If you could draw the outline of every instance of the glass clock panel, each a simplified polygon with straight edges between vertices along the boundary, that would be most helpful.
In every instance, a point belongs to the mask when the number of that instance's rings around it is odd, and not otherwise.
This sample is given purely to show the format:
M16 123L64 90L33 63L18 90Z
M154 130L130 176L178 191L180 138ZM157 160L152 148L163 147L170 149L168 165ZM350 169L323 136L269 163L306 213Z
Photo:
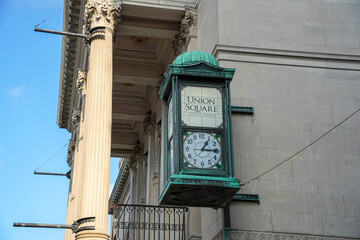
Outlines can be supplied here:
M221 89L210 87L183 86L181 92L181 108L182 124L189 126L202 127L222 127L223 123L222 97L222 93Z
M184 166L189 168L210 169L221 169L222 159L221 139L220 134L215 133L199 132L186 132L185 130L183 140L183 146Z
M167 119L168 117L168 124L167 122L168 128L168 138L170 139L173 133L173 99L171 98L170 102L169 100L168 114Z

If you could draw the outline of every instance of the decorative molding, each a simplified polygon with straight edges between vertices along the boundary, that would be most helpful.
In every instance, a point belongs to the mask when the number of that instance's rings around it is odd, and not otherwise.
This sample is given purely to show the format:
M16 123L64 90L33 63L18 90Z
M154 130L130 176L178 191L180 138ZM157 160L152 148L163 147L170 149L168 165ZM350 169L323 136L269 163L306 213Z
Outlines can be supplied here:
M142 162L144 167L147 167L148 165L148 157L147 152L146 154L142 156Z
M78 109L73 109L72 120L72 124L75 130L76 129L78 128L81 117L81 111Z
M218 177L178 174L172 174L166 183L160 196L159 205L167 205L188 206L201 207L224 208L230 201L233 196L240 188L240 182L236 178Z
M228 229L224 229L223 234L218 234L214 239L218 240L222 239L231 240L351 240L356 238L337 237L333 236L317 235L308 235L300 234L286 233L268 232L248 231L244 230ZM224 239L220 236L223 235Z
M86 71L79 69L78 71L78 75L76 85L77 89L79 94L84 95L86 90L87 76L87 75Z
M101 40L105 40L105 34L106 28L104 27L98 27L100 28L96 28L91 31L91 37L89 38L89 42L91 42L93 40L97 39Z
M74 155L76 144L75 140L69 139L68 149L67 156L67 160L68 166L72 167L71 166L72 164L74 159Z
M141 144L137 144L133 149L133 151L130 157L130 169L134 171L135 171L137 167L137 163L141 160L142 156L142 149L140 145Z
M155 127L155 129L154 148L155 148L153 161L152 165L153 169L153 176L156 177L158 176L159 172L159 164L161 160L161 124L157 124Z
M227 61L244 62L249 63L266 64L314 68L349 70L360 71L360 55L344 54L338 54L319 52L298 51L281 49L261 48L245 46L237 46L216 44L211 54L219 61L223 60Z
M151 134L154 132L154 123L151 119L151 113L148 113L144 121L143 122L143 126L144 132L146 135Z
M67 37L63 43L63 47L64 57L61 64L61 69L63 69L60 84L61 84L59 94L59 107L58 124L60 128L67 128L70 126L68 124L71 112L70 111L70 106L73 84L75 73L74 65L75 67L76 50L78 46L78 42L76 38L72 37ZM80 24L82 27L79 17L81 2L80 0L68 0L67 7L64 9L65 13L64 19L66 19L63 30L66 31L75 33L79 32Z
M237 181L233 181L227 180L229 181L222 180L206 179L206 177L200 178L180 178L175 175L172 175L169 179L168 181L171 182L181 184L191 185L208 186L215 186L228 187L233 188L231 187L236 187L239 185Z
M155 126L155 130L156 136L157 138L161 138L161 124L159 124Z
M83 34L89 34L93 29L97 28L101 28L105 27L114 30L120 18L121 3L118 1L95 0L94 0L90 0L85 4L84 19L84 23Z
M141 187L140 196L140 204L145 204L146 198L146 189L147 183L146 185L147 179L147 169L148 165L147 163L148 159L148 155L143 155L142 164L143 164L142 171Z
M196 9L194 8L189 7L185 7L185 13L183 18L178 28L179 28L179 32L175 37L174 41L172 42L174 53L177 56L184 52L184 48L188 40L190 35L196 35L197 29L197 24Z
M119 169L119 173L118 175L112 191L109 200L109 214L112 214L113 212L113 208L111 208L111 205L114 204L118 203L119 199L124 192L125 185L128 180L130 172L130 160L128 159L121 159L119 162L119 164L121 160L121 168Z

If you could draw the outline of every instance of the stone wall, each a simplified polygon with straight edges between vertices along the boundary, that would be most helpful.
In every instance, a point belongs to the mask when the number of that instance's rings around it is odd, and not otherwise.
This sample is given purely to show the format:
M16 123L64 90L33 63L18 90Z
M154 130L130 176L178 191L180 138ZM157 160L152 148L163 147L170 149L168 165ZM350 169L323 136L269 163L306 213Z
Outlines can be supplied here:
M221 67L237 69L231 87L232 105L254 107L255 115L232 115L235 170L237 176L243 182L255 177L289 157L319 137L360 107L360 13L360 2L347 0L341 1L284 1L278 0L272 1L258 0L254 1L223 0L219 1L201 1L198 11L198 44L198 49L213 53L219 61ZM271 172L243 187L241 192L259 194L261 203L232 202L230 206L231 228L243 230L263 231L272 233L309 234L314 236L347 237L360 238L360 138L360 114L357 114L324 138L291 160ZM203 235L208 234L218 220L216 211L205 209L202 217ZM216 11L210 16L202 13Z

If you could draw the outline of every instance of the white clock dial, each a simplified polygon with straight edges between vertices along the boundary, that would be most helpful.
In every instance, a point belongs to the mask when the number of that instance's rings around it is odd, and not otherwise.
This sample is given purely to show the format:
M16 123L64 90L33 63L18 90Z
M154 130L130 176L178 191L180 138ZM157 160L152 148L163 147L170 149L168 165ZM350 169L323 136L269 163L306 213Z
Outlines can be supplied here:
M184 164L189 167L202 169L221 168L221 158L222 154L221 147L221 139L219 134L214 134L203 132L185 132L184 136L183 145Z

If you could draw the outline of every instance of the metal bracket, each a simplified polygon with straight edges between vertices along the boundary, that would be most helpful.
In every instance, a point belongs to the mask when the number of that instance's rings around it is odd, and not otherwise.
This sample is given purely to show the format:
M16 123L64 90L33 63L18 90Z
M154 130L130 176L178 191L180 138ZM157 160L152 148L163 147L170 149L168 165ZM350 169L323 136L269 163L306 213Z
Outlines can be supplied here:
M67 229L71 229L73 233L77 233L81 231L88 230L95 230L95 226L88 226L80 227L81 224L88 222L95 222L95 217L84 217L86 218L81 218L75 221L74 222L72 225L64 224L50 224L30 223L13 223L13 227L26 227L45 228L50 228Z
M71 170L64 174L62 173L55 173L41 172L37 172L35 169L34 174L42 175L46 175L61 176L66 176L69 180L71 176Z
M232 201L241 201L254 202L258 202L256 203L260 204L260 199L259 194L235 194L232 199Z
M237 113L248 114L253 115L254 113L254 108L252 107L236 106L231 106L231 112L233 113Z
M37 27L36 25L34 28L34 31L39 32L49 33L52 34L63 35L67 36L76 37L84 38L86 42L88 42L90 38L90 36L88 35L76 33L66 32L57 31L53 30L50 30L38 28Z

